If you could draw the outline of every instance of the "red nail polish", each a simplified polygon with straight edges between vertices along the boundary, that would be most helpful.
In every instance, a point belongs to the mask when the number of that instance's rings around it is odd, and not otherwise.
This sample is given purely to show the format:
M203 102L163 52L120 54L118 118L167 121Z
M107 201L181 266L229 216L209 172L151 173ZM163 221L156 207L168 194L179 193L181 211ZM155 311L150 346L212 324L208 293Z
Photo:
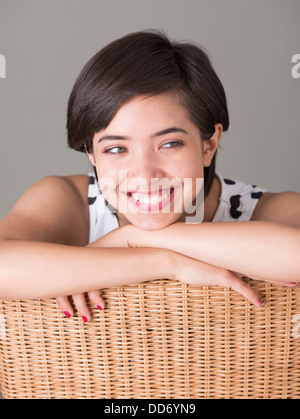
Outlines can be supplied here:
M88 321L88 319L84 316L82 316L82 319L84 323L87 323Z
M65 316L69 319L71 316L71 315L68 311L64 311Z
M263 305L263 301L260 299L259 298L258 302L260 306Z
M104 309L99 305L97 305L97 308L101 311Z

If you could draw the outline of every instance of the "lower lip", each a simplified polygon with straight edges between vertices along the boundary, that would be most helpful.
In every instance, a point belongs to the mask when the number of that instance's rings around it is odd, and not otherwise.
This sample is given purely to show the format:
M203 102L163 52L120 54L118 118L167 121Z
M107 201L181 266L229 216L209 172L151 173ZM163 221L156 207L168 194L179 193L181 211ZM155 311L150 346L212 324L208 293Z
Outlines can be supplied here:
M147 204L136 201L132 198L131 194L127 195L130 202L138 209L142 211L149 212L159 211L166 207L171 201L173 198L175 193L175 189L173 189L172 193L165 199L161 201L154 204Z

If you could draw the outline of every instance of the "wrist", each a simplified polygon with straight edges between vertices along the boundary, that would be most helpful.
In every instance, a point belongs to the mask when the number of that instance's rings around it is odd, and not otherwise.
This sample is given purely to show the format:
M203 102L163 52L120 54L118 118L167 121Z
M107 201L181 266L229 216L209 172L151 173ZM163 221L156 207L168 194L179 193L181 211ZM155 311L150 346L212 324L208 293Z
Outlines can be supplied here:
M149 244L148 235L148 231L144 230L141 229L131 224L129 225L124 226L126 227L122 227L123 231L123 237L126 241L129 247L154 247Z
M161 277L161 279L166 278L172 280L177 280L178 274L178 269L180 264L179 261L181 255L178 254L170 250L166 249L156 249L159 250L159 259L158 264L162 267L163 273L163 277Z

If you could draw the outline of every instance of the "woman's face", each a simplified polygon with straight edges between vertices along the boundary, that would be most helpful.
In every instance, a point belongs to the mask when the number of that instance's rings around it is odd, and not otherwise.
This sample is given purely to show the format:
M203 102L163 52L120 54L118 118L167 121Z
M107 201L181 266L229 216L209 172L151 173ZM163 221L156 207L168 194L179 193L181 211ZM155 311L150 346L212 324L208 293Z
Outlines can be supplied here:
M164 94L152 98L141 96L134 98L121 107L107 128L95 134L93 141L93 153L89 155L91 162L96 167L100 188L105 198L112 207L116 208L120 226L130 223L142 229L151 230L163 228L177 221L184 221L185 215L191 215L187 210L188 204L192 204L199 193L203 182L203 165L209 165L212 157L207 157L198 127L189 120L185 108L180 105L178 100L172 94Z

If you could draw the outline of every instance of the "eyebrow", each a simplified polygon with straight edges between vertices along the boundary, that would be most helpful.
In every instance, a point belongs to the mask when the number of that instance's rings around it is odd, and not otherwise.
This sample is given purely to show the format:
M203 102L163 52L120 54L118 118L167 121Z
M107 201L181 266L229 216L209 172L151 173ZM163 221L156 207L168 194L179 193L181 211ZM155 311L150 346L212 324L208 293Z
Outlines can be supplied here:
M166 135L172 133L179 133L188 134L188 132L182 128L175 127L171 127L158 132L152 135L151 134L151 138L155 138L154 137ZM97 143L108 140L128 140L129 138L130 137L115 135L105 135L101 137L100 137Z

